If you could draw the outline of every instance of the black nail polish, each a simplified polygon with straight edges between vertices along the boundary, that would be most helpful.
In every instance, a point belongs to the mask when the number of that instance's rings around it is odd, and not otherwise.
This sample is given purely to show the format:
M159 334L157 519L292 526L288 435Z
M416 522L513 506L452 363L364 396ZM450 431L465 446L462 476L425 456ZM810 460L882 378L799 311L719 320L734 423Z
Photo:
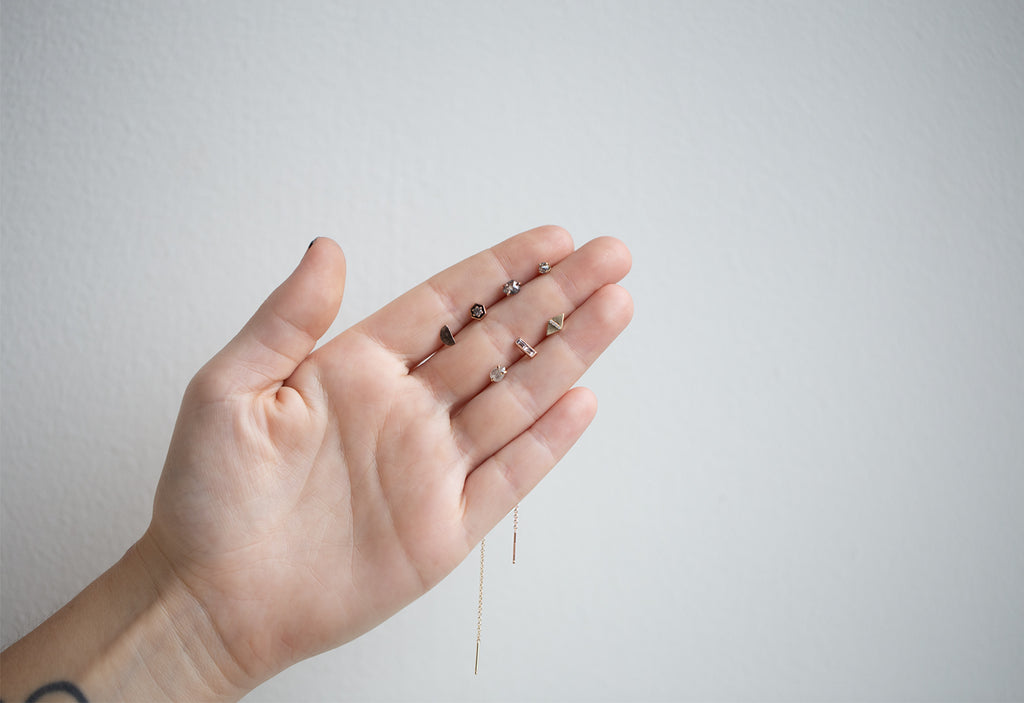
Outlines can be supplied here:
M312 247L315 242L320 237L317 237L312 240L307 248L307 251Z

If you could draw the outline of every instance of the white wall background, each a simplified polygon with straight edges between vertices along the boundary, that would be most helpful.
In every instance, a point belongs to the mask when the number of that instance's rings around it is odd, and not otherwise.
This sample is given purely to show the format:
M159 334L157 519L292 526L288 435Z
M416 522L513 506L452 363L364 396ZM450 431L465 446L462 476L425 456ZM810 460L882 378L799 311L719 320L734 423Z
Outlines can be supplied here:
M519 565L489 559L481 676L472 676L477 580L475 555L432 592L371 634L294 668L253 692L246 700L962 700L1024 699L1024 5L1016 2L139 2L4 1L2 7L2 639L5 646L29 630L119 557L144 528L182 390L193 372L230 337L318 235L333 235L347 251L351 274L338 332L435 271L519 230L550 222L566 226L580 242L600 234L617 234L634 250L635 322L585 379L603 401L594 429L522 506ZM512 534L507 522L489 540L495 554Z

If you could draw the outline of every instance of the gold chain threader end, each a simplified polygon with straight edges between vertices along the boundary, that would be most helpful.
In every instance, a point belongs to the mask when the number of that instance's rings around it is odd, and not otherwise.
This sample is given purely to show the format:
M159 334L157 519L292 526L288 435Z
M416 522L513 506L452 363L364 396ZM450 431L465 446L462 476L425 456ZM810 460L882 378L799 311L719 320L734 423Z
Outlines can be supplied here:
M476 650L474 666L474 675L478 674L479 653L481 636L482 614L483 587L484 571L485 547L485 538L482 538L480 546L480 572L478 602L477 627L476 640Z
M512 561L513 566L516 562L516 549L518 525L519 511L518 503L514 508L513 519L513 538Z

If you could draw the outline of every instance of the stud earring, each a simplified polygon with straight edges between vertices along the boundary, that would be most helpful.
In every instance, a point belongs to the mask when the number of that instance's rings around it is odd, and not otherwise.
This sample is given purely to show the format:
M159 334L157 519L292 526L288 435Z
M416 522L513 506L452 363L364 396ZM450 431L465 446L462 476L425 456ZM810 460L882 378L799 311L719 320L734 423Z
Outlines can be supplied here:
M525 354L532 359L537 354L536 350L525 341L521 338L517 338L515 341L516 346Z
M563 313L548 319L547 325L546 336L549 336L562 330L564 326L564 313Z

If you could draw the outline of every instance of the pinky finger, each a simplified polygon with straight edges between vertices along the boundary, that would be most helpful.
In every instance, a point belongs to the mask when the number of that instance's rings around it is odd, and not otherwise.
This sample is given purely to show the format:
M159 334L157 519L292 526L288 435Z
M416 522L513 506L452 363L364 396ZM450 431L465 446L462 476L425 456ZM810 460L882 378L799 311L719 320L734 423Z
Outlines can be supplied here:
M466 480L464 490L464 524L469 545L474 545L538 484L575 443L587 428L596 414L597 400L593 392L585 388L574 388L567 393L529 428L470 473Z

